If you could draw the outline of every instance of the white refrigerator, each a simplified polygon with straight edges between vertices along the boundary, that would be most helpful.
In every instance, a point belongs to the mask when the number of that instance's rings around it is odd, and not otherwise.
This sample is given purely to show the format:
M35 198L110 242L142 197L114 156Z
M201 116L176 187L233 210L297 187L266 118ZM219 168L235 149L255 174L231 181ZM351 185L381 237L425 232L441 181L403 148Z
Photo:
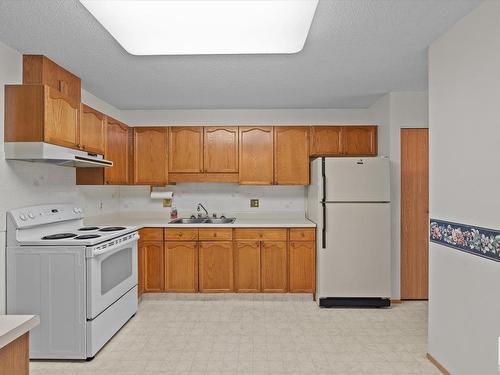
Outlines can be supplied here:
M311 184L308 189L307 217L317 224L317 296L320 307L384 307L390 305L391 287L391 218L390 195L390 172L389 159L382 157L358 158L329 158L316 158L311 163Z

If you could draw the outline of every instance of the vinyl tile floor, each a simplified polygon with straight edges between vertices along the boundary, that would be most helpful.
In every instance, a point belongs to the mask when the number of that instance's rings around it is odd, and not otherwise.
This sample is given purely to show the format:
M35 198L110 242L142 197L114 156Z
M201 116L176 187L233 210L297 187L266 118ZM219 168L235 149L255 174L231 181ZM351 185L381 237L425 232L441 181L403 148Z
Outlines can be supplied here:
M427 302L405 302L388 309L321 309L306 295L177 295L146 295L140 304L138 312L90 362L78 361L30 361L31 375L94 375L213 374L380 374L441 374L426 358L427 344Z

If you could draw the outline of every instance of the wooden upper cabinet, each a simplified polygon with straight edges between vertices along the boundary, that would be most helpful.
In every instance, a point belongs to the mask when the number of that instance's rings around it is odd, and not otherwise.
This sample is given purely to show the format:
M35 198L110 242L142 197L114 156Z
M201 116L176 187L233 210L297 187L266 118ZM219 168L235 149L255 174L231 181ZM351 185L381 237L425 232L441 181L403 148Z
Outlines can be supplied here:
M349 156L372 156L377 155L377 126L344 126L342 129L342 154Z
M104 168L105 174L104 179L106 184L129 184L129 128L124 124L118 121L108 117L106 127L106 144L105 157L113 162L113 166L111 167Z
M23 55L23 84L29 84L46 85L57 91L58 91L71 98L77 102L81 102L81 82L80 78L60 66L48 58L42 55Z
M204 127L204 172L212 172L231 173L238 172L238 127Z
M103 114L84 104L81 104L80 119L80 148L85 151L98 154L103 155L105 151L106 118Z
M136 127L134 130L134 184L157 184L159 185L168 183L168 158L167 147L168 128L162 127Z
M74 99L63 94L48 86L40 85L5 85L5 142L44 142L71 148L78 148L79 140L79 121L80 103Z
M310 129L310 152L311 156L336 156L341 155L341 136L342 126L312 126Z
M270 185L273 183L273 127L239 127L239 184Z
M183 172L188 173L199 173L203 171L203 127L169 127L169 171L175 173Z
M309 127L301 126L281 126L274 128L274 183L280 185L309 185Z

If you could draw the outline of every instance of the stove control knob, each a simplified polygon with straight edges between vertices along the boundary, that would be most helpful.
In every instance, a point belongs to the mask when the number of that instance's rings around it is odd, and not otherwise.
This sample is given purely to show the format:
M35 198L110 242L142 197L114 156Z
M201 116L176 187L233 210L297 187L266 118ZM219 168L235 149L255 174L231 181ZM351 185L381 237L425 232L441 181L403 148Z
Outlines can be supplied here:
M34 219L35 217L35 216L31 211L30 213L29 211L28 216L30 219Z
M27 218L25 214L20 214L19 217L22 221L26 221L27 219Z
M73 211L75 214L79 213L79 208L75 207L74 209L73 207Z

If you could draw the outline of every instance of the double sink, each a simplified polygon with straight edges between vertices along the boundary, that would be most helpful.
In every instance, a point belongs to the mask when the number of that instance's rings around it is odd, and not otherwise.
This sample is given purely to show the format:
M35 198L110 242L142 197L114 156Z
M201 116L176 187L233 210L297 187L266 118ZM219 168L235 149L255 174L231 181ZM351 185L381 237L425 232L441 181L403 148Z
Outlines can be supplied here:
M235 218L179 218L169 222L169 224L232 224L237 219Z

